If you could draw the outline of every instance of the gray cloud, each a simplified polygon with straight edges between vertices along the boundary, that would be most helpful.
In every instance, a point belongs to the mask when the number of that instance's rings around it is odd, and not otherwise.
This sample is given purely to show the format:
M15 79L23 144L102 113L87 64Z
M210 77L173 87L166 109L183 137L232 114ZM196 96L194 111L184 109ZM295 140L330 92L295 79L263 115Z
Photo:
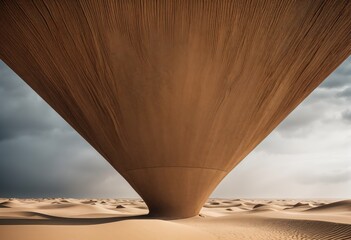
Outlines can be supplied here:
M350 122L351 124L351 110L348 109L343 112L342 113L342 119L348 121L346 122Z
M11 139L11 138L26 135L32 135L44 133L46 131L50 131L58 127L65 125L45 103L15 74L2 62L0 64L0 113L0 141Z
M341 64L327 79L327 80L323 82L320 86L320 88L331 88L329 89L336 88L342 88L347 86L351 86L351 57L350 57Z
M4 63L0 62L0 191L0 197L129 197L138 196L120 175L93 149L54 111L9 68Z
M316 122L317 122L321 119L323 115L323 111L308 111L308 110L304 108L300 108L299 110L298 108L298 113L293 114L280 124L276 131L286 137L306 137L307 134L310 134L313 127L316 126Z
M337 169L321 172L313 173L301 175L301 176L300 180L302 184L332 184L330 185L347 182L351 181L351 168L347 168L345 169Z
M337 95L338 97L345 98L347 100L351 100L351 87L349 87L345 89L344 90L339 92Z

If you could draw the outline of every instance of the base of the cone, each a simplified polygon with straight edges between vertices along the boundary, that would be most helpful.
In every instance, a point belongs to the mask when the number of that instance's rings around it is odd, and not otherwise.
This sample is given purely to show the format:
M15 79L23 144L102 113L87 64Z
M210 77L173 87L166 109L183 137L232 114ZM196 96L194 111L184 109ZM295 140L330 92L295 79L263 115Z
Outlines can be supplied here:
M166 210L153 210L151 209L148 215L148 216L152 218L169 219L181 219L194 217L199 215L199 210L192 210L194 209L188 210L189 211L183 209L173 210L173 211L168 209Z
M226 174L227 172L215 169L207 169L198 167L160 167L156 168L147 168L128 171L128 180L144 200L150 211L150 216L159 218L176 219L193 217L198 215L203 205L213 190Z

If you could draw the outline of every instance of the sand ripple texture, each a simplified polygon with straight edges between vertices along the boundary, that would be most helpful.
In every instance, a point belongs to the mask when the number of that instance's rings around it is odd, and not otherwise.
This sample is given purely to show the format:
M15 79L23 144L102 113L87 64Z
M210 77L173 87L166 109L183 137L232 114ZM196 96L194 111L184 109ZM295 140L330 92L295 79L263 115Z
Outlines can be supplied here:
M74 199L52 198L50 199L0 199L0 236L8 240L26 239L30 240L51 239L74 239L78 240L107 239L200 239L208 240L217 239L246 239L259 240L264 239L269 240L280 239L351 240L351 200L254 200L232 199L211 199L207 201L198 216L180 220L153 218L147 216L148 210L144 202L138 199Z

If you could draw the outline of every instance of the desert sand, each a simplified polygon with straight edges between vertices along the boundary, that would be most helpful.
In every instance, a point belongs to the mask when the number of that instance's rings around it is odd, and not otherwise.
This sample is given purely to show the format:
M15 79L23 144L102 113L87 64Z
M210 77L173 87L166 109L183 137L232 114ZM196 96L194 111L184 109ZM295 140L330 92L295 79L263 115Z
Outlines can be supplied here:
M147 216L148 210L143 200L129 199L74 199L52 198L50 199L0 199L0 233L1 239L11 240L26 239L30 240L51 239L73 239L77 240L108 239L195 239L209 240L220 239L224 240L235 239L253 239L257 240L264 239L270 240L279 239L351 239L351 200L253 200L231 199L209 199L198 216L179 220L151 218Z

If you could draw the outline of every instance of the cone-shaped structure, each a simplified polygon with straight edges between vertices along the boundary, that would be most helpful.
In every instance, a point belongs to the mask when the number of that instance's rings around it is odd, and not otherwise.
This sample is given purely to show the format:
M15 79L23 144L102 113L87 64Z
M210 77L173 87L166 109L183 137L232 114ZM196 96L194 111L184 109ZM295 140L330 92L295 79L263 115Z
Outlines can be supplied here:
M268 1L229 0L215 1L181 0L177 1L91 0L46 0L22 1L6 0L0 2L0 57L13 69L122 174L147 203L152 214L173 217L187 217L196 215L209 195L226 174L237 164L260 142L316 87L349 55L351 50L351 1L345 0L330 1L326 0L302 1L288 0Z

